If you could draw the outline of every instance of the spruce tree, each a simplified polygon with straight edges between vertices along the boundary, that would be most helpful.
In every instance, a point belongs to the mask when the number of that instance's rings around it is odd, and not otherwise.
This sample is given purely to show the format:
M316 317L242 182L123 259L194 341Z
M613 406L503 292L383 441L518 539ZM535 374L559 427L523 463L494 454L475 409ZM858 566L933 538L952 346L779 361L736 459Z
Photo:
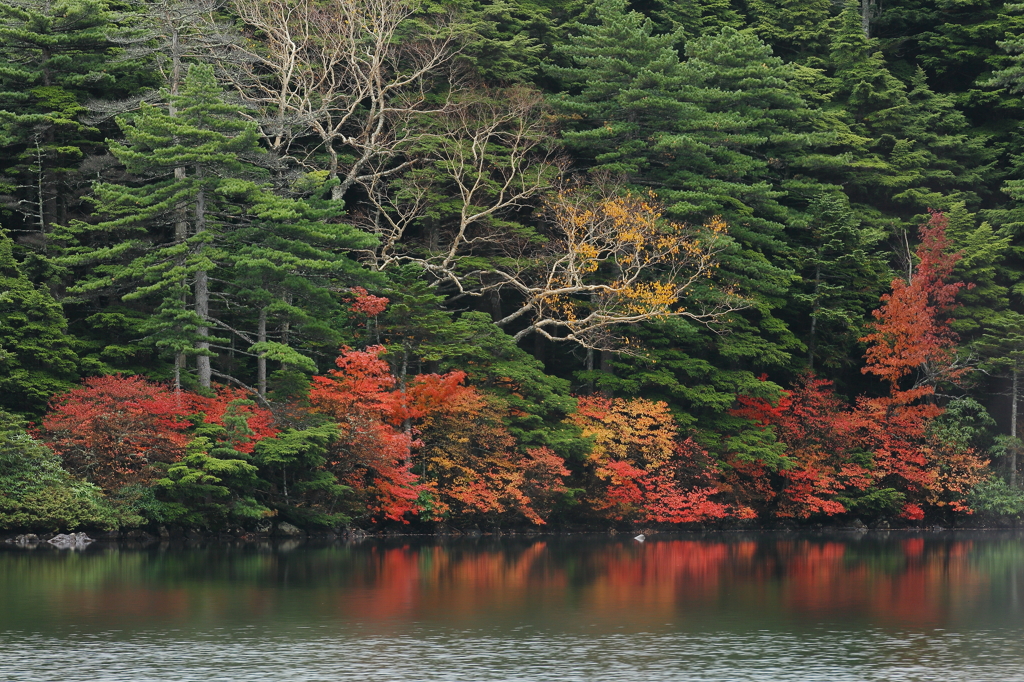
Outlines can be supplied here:
M687 41L705 35L717 33L725 27L741 29L745 23L743 15L730 0L655 0L650 10L642 10L654 20L657 33L671 33L676 36L678 45L682 46ZM634 8L639 3L633 3Z
M562 134L566 144L591 171L638 177L662 160L654 147L663 136L670 134L672 122L692 116L691 108L677 97L684 84L672 35L655 36L653 22L637 12L627 12L625 0L598 0L585 22L578 26L579 33L558 48L558 55L567 62L567 66L551 66L548 72L561 82L566 91L555 102L568 120Z
M240 118L237 107L226 103L210 66L193 65L186 76L180 95L167 97L174 112L144 103L136 116L117 118L125 140L111 142L110 151L141 184L98 183L94 188L97 211L111 219L87 229L103 233L103 248L81 247L67 262L78 265L102 259L108 263L95 269L100 276L78 290L114 285L122 288L126 300L145 299L156 302L156 310L147 330L157 345L178 354L195 355L199 386L209 389L212 379L211 344L224 342L211 334L210 310L211 298L210 270L225 258L220 239L233 228L232 207L222 191L240 178L260 175L254 161L261 156L255 125Z
M372 248L376 243L373 237L337 220L342 208L341 203L315 198L330 188L318 187L310 199L283 198L250 181L239 181L223 188L221 194L243 208L236 226L220 238L225 254L217 269L225 283L222 294L230 303L212 323L248 346L238 350L256 356L256 391L265 399L268 391L268 360L280 363L278 378L283 384L300 380L300 375L317 371L317 358L331 361L342 342L339 332L345 311L344 294L357 285L380 286L383 278L368 271L349 255L354 250Z
M992 152L986 148L986 138L968 133L967 119L956 110L950 97L933 93L920 69L910 74L910 88L887 69L878 41L864 37L861 22L860 5L854 0L849 0L841 16L832 44L830 59L836 84L835 103L837 115L845 119L852 133L846 141L853 160L845 180L851 198L866 219L879 226L895 219L906 224L916 221L927 208L947 208L957 201L976 203L990 172Z
M859 353L859 338L863 333L863 324L872 309L877 306L879 285L889 273L877 247L884 234L864 229L853 212L845 195L837 191L823 191L808 206L809 219L803 229L794 230L793 263L801 277L788 308L794 327L807 347L807 367L812 370L828 370L833 374L859 362L855 359Z
M87 100L119 91L120 85L115 79L119 69L111 63L111 45L106 36L112 25L113 16L104 0L57 0L45 3L28 0L5 0L0 3L0 150L0 194L13 213L6 225L24 234L26 240L44 251L54 225L66 224L83 180L77 170L87 155L102 147L100 131L81 122Z
M772 47L774 53L788 61L797 61L819 65L827 54L831 24L833 3L829 0L749 0L752 27L758 36Z
M13 241L5 234L0 232L0 408L16 413L35 416L42 413L50 399L56 394L71 387L73 380L77 378L78 358L74 350L75 342L67 333L67 324L61 308L45 285L34 286L22 271L13 254Z

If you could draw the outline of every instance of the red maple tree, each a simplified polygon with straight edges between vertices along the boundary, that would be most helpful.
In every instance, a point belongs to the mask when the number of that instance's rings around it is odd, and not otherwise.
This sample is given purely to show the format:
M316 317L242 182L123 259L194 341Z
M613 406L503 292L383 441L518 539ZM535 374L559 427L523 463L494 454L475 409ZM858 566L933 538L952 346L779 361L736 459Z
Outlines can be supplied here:
M41 437L62 459L70 471L91 481L108 491L115 491L127 485L148 482L158 473L152 465L158 462L173 462L182 455L189 438L186 431L191 425L186 418L193 410L188 394L176 393L164 385L154 383L137 376L115 376L89 377L78 387L53 399L42 421Z

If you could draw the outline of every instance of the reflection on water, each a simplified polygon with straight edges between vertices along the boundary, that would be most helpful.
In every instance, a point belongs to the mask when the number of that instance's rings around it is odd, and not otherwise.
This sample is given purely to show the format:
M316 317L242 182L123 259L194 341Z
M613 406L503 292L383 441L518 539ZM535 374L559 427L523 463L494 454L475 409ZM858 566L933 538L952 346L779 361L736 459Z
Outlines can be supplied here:
M1024 577L1024 541L1018 533L895 534L820 538L780 536L653 537L643 544L626 539L587 537L430 542L389 540L348 546L168 548L131 551L97 547L76 554L45 549L0 551L0 680L801 680L1024 680L1024 602L1017 585Z

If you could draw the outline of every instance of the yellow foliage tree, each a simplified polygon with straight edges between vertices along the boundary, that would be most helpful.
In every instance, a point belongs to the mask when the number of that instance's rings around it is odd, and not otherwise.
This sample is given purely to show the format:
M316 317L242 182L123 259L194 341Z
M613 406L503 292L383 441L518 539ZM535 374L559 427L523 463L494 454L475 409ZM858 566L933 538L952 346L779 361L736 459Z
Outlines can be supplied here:
M741 298L726 289L716 291L712 279L717 268L718 256L728 244L727 226L719 216L698 227L666 221L662 206L654 194L603 195L584 187L559 191L545 206L551 234L542 254L520 273L503 275L505 284L517 290L524 302L514 313L497 322L503 326L527 319L529 323L515 334L517 340L533 332L553 341L572 341L589 348L613 348L622 346L621 327L674 316L711 324L722 320L727 313L745 307ZM698 298L690 295L699 287L702 295Z

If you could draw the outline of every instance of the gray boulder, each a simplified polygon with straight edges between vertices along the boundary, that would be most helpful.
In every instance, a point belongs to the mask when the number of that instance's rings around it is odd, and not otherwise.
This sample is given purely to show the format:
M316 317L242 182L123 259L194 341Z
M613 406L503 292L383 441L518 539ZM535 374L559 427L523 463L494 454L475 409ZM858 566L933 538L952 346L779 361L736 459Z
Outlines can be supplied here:
M304 535L304 531L290 523L286 522L281 522L276 525L277 534L279 535L291 537L298 537Z
M83 532L79 533L63 534L59 534L48 540L48 542L58 548L65 549L73 549L84 548L94 541Z

